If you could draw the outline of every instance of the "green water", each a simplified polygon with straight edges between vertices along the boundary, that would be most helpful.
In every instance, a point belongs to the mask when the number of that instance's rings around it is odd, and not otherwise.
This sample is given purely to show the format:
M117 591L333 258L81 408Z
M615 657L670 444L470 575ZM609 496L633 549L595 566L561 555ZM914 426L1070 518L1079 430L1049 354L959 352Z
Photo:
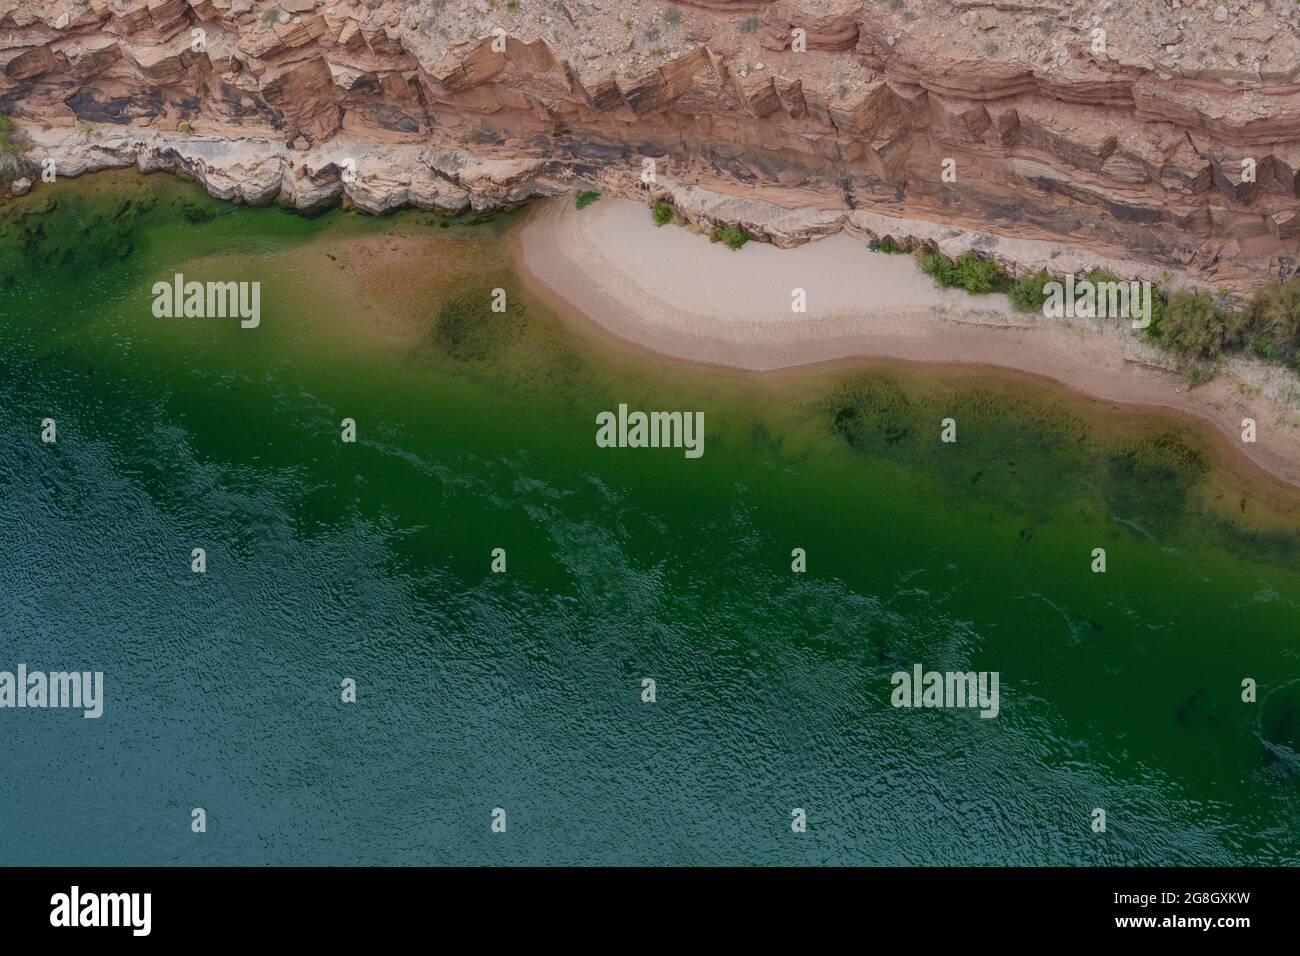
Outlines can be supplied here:
M62 711L0 710L0 861L13 864L465 863L1280 864L1300 859L1300 542L1294 502L1222 462L1203 434L1160 418L1113 414L1038 388L985 377L848 366L766 377L664 362L589 334L531 300L512 269L509 237L520 215L480 223L411 212L379 219L338 211L316 218L223 205L170 178L107 176L56 185L0 210L0 668L104 670L107 701L99 721ZM245 330L232 320L154 318L150 286L179 271L191 279L261 281L261 326ZM618 406L705 412L705 453L595 447L595 415ZM998 671L1002 713L890 707L891 674L912 668ZM943 417L958 420L956 444L938 441ZM191 548L207 549L207 573L190 572ZM207 810L207 833L190 832L191 808ZM508 291L506 315L487 308L495 287ZM358 680L358 702L340 701L342 678ZM45 417L57 420L57 444L39 441ZM807 573L791 572L791 549L807 550ZM1245 677L1258 681L1259 702L1240 700ZM345 417L357 420L357 443L339 440ZM492 549L506 549L507 572L491 573ZM807 810L807 833L791 832L794 807ZM1096 547L1107 549L1107 573L1089 570ZM507 832L490 831L494 807L507 810ZM657 701L642 703L642 678L656 680ZM1090 829L1095 807L1106 809L1106 833Z

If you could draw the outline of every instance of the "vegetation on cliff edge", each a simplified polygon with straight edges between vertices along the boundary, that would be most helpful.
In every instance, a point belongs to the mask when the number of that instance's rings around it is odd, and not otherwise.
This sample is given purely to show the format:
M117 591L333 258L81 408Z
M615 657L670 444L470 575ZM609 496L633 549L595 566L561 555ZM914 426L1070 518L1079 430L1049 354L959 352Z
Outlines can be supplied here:
M1261 359L1280 362L1300 374L1300 274L1283 281L1272 281L1260 286L1244 304L1235 308L1227 294L1183 290L1168 291L1157 286L1152 291L1151 323L1143 332L1148 338L1190 364L1194 381L1204 380L1207 371L1198 363L1212 362L1227 354L1248 352ZM996 262L969 251L954 260L936 251L914 252L918 265L942 287L961 287L973 294L1004 291L1018 310L1040 313L1048 295L1046 285L1055 279L1044 268L1012 279ZM1084 277L1093 284L1124 281L1109 269L1094 269ZM891 240L874 244L879 251L905 251Z

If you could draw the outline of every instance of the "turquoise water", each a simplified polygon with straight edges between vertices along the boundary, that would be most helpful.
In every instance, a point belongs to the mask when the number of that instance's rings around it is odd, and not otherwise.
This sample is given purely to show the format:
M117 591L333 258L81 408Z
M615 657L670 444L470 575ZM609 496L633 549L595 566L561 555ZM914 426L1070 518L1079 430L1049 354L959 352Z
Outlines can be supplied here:
M0 861L13 864L965 863L970 864L1296 863L1300 832L1300 542L1295 501L1217 454L1201 433L1157 417L1111 414L1043 389L981 376L850 365L766 378L669 363L593 338L532 300L513 272L510 240L518 215L481 223L408 213L379 220L339 211L309 220L285 211L224 206L171 179L110 176L59 185L10 206L0 219L0 668L104 670L107 701L99 721L62 711L0 710L6 749L0 784ZM154 318L149 287L174 274L262 282L262 324ZM595 447L595 415L622 402L634 408L705 411L705 454ZM890 707L891 675L913 666L1000 673L1001 715ZM957 444L938 442L939 420L958 419ZM509 292L507 315L486 308L494 287ZM191 548L207 548L207 573L190 572ZM43 418L57 420L57 444L39 442ZM358 442L339 441L342 418L357 420ZM1107 573L1090 573L1093 548L1107 549ZM1258 681L1260 702L1241 702L1244 677ZM342 678L357 679L357 703L340 701ZM193 807L207 810L207 833L190 832ZM794 547L808 552L807 573L790 571ZM808 832L791 832L794 807L807 810ZM642 703L642 678L656 680L657 701ZM490 830L495 807L507 810L507 832ZM1106 809L1107 832L1091 831L1094 807ZM489 568L496 547L508 552L505 574Z

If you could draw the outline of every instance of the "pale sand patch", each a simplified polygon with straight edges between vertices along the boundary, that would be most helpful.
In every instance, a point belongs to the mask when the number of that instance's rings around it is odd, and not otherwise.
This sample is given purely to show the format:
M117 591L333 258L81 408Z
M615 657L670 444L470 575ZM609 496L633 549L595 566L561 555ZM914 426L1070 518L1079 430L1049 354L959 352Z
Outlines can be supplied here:
M656 228L645 205L606 197L579 211L570 198L539 205L519 233L521 273L529 284L620 337L660 353L688 360L763 371L847 358L887 359L1000 367L1049 378L1095 398L1119 404L1152 406L1188 414L1213 424L1224 446L1235 448L1277 478L1300 488L1300 414L1267 394L1278 373L1261 367L1248 385L1228 373L1193 390L1165 356L1127 328L1127 323L1049 320L1015 311L1003 295L971 296L961 290L940 290L905 256L870 252L862 242L843 233L788 250L753 241L736 252L676 224ZM1242 419L1251 417L1259 424L1256 444L1241 443ZM792 313L791 294L796 287L807 291L808 314Z

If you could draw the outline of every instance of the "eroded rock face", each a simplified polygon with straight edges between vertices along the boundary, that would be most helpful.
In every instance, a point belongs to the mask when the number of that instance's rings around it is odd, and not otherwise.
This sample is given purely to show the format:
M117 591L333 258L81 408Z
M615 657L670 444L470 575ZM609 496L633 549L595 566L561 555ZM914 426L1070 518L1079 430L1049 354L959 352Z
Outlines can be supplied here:
M0 111L14 118L34 144L27 158L53 157L63 174L125 163L177 170L232 198L314 206L343 192L376 212L411 202L437 208L484 208L589 182L609 191L674 196L687 214L716 222L751 199L772 213L744 225L772 241L790 244L853 221L852 213L952 226L963 235L999 235L1064 244L1243 291L1262 279L1290 276L1300 262L1300 52L1294 17L1254 3L1215 21L1213 11L1185 1L1154 18L1110 0L888 0L693 0L688 4L601 0L450 0L317 2L313 0L0 0ZM705 194L743 201L700 203Z
M808 50L842 51L851 49L856 45L859 35L859 19L863 14L863 4L857 0L821 0L815 6L804 0L775 0L762 16L763 47L773 50L792 50L799 35L795 32L802 30L802 46Z

